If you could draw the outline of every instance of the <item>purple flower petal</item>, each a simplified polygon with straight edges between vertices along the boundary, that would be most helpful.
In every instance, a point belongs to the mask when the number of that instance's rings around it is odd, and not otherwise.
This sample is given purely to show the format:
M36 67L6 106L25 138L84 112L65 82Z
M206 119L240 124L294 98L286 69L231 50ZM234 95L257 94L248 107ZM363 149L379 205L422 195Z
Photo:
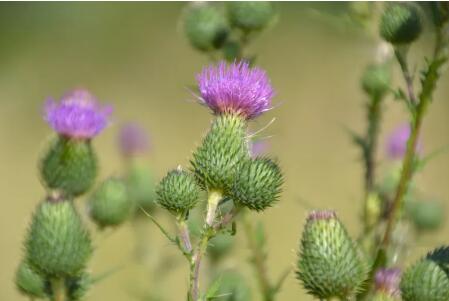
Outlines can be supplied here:
M389 136L387 140L387 145L386 150L387 156L391 159L402 159L406 153L407 147L407 143L410 136L411 129L409 124L401 124L393 130L393 131ZM422 153L422 144L419 139L416 148L417 155Z
M133 156L145 153L149 150L150 146L149 139L147 134L143 128L136 124L132 123L129 123L122 126L120 130L119 137L119 146L121 151L124 156Z
M217 66L211 66L204 68L197 78L201 99L201 101L211 109L216 114L228 113L230 112L240 114L247 119L253 119L271 108L271 100L274 95L274 91L270 83L270 81L264 70L257 68L251 68L247 62L236 62L228 65L224 62L220 62Z

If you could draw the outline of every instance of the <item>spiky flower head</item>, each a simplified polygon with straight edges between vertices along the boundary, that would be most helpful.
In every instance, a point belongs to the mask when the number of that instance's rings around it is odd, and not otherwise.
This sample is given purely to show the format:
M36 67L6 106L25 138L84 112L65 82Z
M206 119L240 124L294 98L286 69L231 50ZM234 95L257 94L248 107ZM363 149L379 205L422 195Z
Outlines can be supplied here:
M225 114L215 118L208 133L204 138L202 144L195 150L191 163L198 182L203 188L210 191L213 190L220 191L226 194L232 187L236 175L242 162L249 159L249 154L246 127L246 122L238 116L229 114Z
M322 211L314 211L309 214L300 244L299 257L297 265L297 277L303 284L308 293L320 299L324 299L339 298L344 299L353 296L360 288L367 276L367 268L354 241L351 239L344 226L338 219L334 211L324 210Z
M157 203L162 207L169 211L173 214L179 216L185 215L189 210L193 209L198 202L200 194L200 188L196 182L194 176L190 173L179 168L171 171L161 180L156 190L157 196Z
M380 25L380 33L384 40L396 45L405 44L409 44L418 38L422 30L422 22L417 7L409 3L394 3L387 6L381 18Z
M50 189L58 190L69 196L77 196L86 192L93 184L97 174L97 158L92 145L91 140L86 140L80 141L61 136L56 136L50 142L49 148L43 157L40 163L40 171L43 183Z
M399 289L399 285L401 277L401 270L398 268L384 268L386 269L381 269L376 272L375 277L375 287L376 291L382 292L389 296L399 296L400 292Z
M409 124L401 124L394 129L388 137L387 140L386 153L389 158L394 160L403 158L407 150L407 143L409 139L411 133L411 129ZM418 155L422 153L423 146L422 145L422 141L418 139L418 142L416 146L415 151Z
M442 247L431 252L424 258L420 260L405 271L400 283L401 296L404 301L420 301L424 300L429 301L445 301L449 300L449 247Z
M231 194L233 199L238 203L252 210L261 211L271 206L279 200L283 178L280 168L276 162L268 158L260 157L254 159L248 160L242 164L238 173L236 174Z
M85 268L86 264L92 253L92 246L89 233L76 209L71 201L63 199L56 199L51 198L41 203L34 214L25 245L27 260L38 272L48 277L59 277L76 276Z
M253 119L271 108L271 102L274 92L269 79L265 71L257 67L251 68L248 62L242 61L229 64L221 62L216 66L214 65L204 68L197 78L200 94L200 100L212 110L217 115L229 113L241 115L244 119Z
M112 112L112 107L108 106L100 106L97 102L96 98L89 92L83 89L76 89L64 95L58 103L52 99L48 100L45 105L45 115L44 117L47 122L55 131L61 135L76 139L90 139L99 134L108 124L108 120Z
M116 226L124 222L130 214L134 204L129 198L127 191L127 187L121 179L112 177L105 180L94 192L90 197L88 203L89 214L92 219L101 229L109 226Z
M119 146L121 152L123 156L128 157L144 154L150 149L150 143L149 138L146 132L142 127L135 123L128 123L121 126L118 138Z

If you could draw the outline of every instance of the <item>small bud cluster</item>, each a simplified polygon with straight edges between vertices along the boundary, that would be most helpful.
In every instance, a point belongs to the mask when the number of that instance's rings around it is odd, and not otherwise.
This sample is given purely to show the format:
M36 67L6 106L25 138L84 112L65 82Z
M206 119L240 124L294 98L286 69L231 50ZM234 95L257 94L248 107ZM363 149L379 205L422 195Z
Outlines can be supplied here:
M206 2L194 2L187 7L184 13L183 24L185 34L192 46L200 51L215 55L220 54L224 60L233 61L237 58L249 58L249 56L245 56L244 52L250 38L272 25L276 19L276 11L271 2L255 1L236 1L234 2L225 3L223 7Z

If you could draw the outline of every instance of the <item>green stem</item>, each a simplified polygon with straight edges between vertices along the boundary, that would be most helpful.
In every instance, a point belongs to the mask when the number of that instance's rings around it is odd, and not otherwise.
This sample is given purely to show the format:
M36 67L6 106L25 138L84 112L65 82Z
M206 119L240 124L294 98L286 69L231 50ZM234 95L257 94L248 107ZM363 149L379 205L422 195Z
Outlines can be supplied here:
M64 301L65 297L65 286L64 279L62 278L56 278L51 281L53 296L53 297L52 301Z
M214 226L215 217L218 204L222 198L222 192L213 190L208 192L208 201L206 218L203 231L199 242L195 250L190 262L190 275L189 296L191 301L198 301L200 296L200 270L203 257L207 249L208 243L211 238L215 235Z
M192 250L192 247L188 227L184 218L180 218L182 219L178 219L177 223L179 234L179 235L183 249L185 254L191 254Z
M249 219L247 213L245 212L242 219L244 227L244 231L250 250L252 254L252 263L255 270L262 296L264 301L273 301L275 298L273 287L270 282L267 275L267 271L265 259L265 254L264 256L263 251L258 245L254 232L254 228L252 223Z

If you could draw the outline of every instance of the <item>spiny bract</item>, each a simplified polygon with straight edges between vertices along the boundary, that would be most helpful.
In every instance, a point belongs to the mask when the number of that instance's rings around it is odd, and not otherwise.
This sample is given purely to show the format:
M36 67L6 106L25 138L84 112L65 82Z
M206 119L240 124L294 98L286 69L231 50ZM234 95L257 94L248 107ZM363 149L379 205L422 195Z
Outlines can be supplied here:
M85 266L92 253L92 248L90 236L74 206L71 201L63 200L47 200L40 204L34 214L25 245L28 262L41 273L50 277L61 277L77 275Z
M197 184L193 175L185 170L177 169L169 172L161 181L156 190L158 204L172 213L176 215L183 214L194 208L197 203L198 202L201 190Z
M92 186L97 174L97 159L91 144L90 140L76 140L65 137L57 136L51 143L49 149L43 158L40 164L40 168L42 179L45 184L48 188L62 191L66 195L76 196L84 193Z
M357 246L349 236L344 226L337 218L334 212L330 211L317 211L310 214L306 223L300 245L298 264L297 277L303 284L305 289L312 295L320 299L339 298L347 298L354 295L359 289L367 277L367 267L362 259Z
M217 190L226 193L231 189L234 179L238 172L241 163L249 158L248 144L246 137L246 124L244 119L237 115L225 114L216 117L212 124L211 129L203 140L202 144L193 154L193 158L191 162L196 177L201 186L209 190Z
M269 158L259 157L259 158L248 160L243 163L235 178L232 189L232 198L234 199L240 204L252 210L261 211L272 205L279 200L283 179L281 171L278 165Z

